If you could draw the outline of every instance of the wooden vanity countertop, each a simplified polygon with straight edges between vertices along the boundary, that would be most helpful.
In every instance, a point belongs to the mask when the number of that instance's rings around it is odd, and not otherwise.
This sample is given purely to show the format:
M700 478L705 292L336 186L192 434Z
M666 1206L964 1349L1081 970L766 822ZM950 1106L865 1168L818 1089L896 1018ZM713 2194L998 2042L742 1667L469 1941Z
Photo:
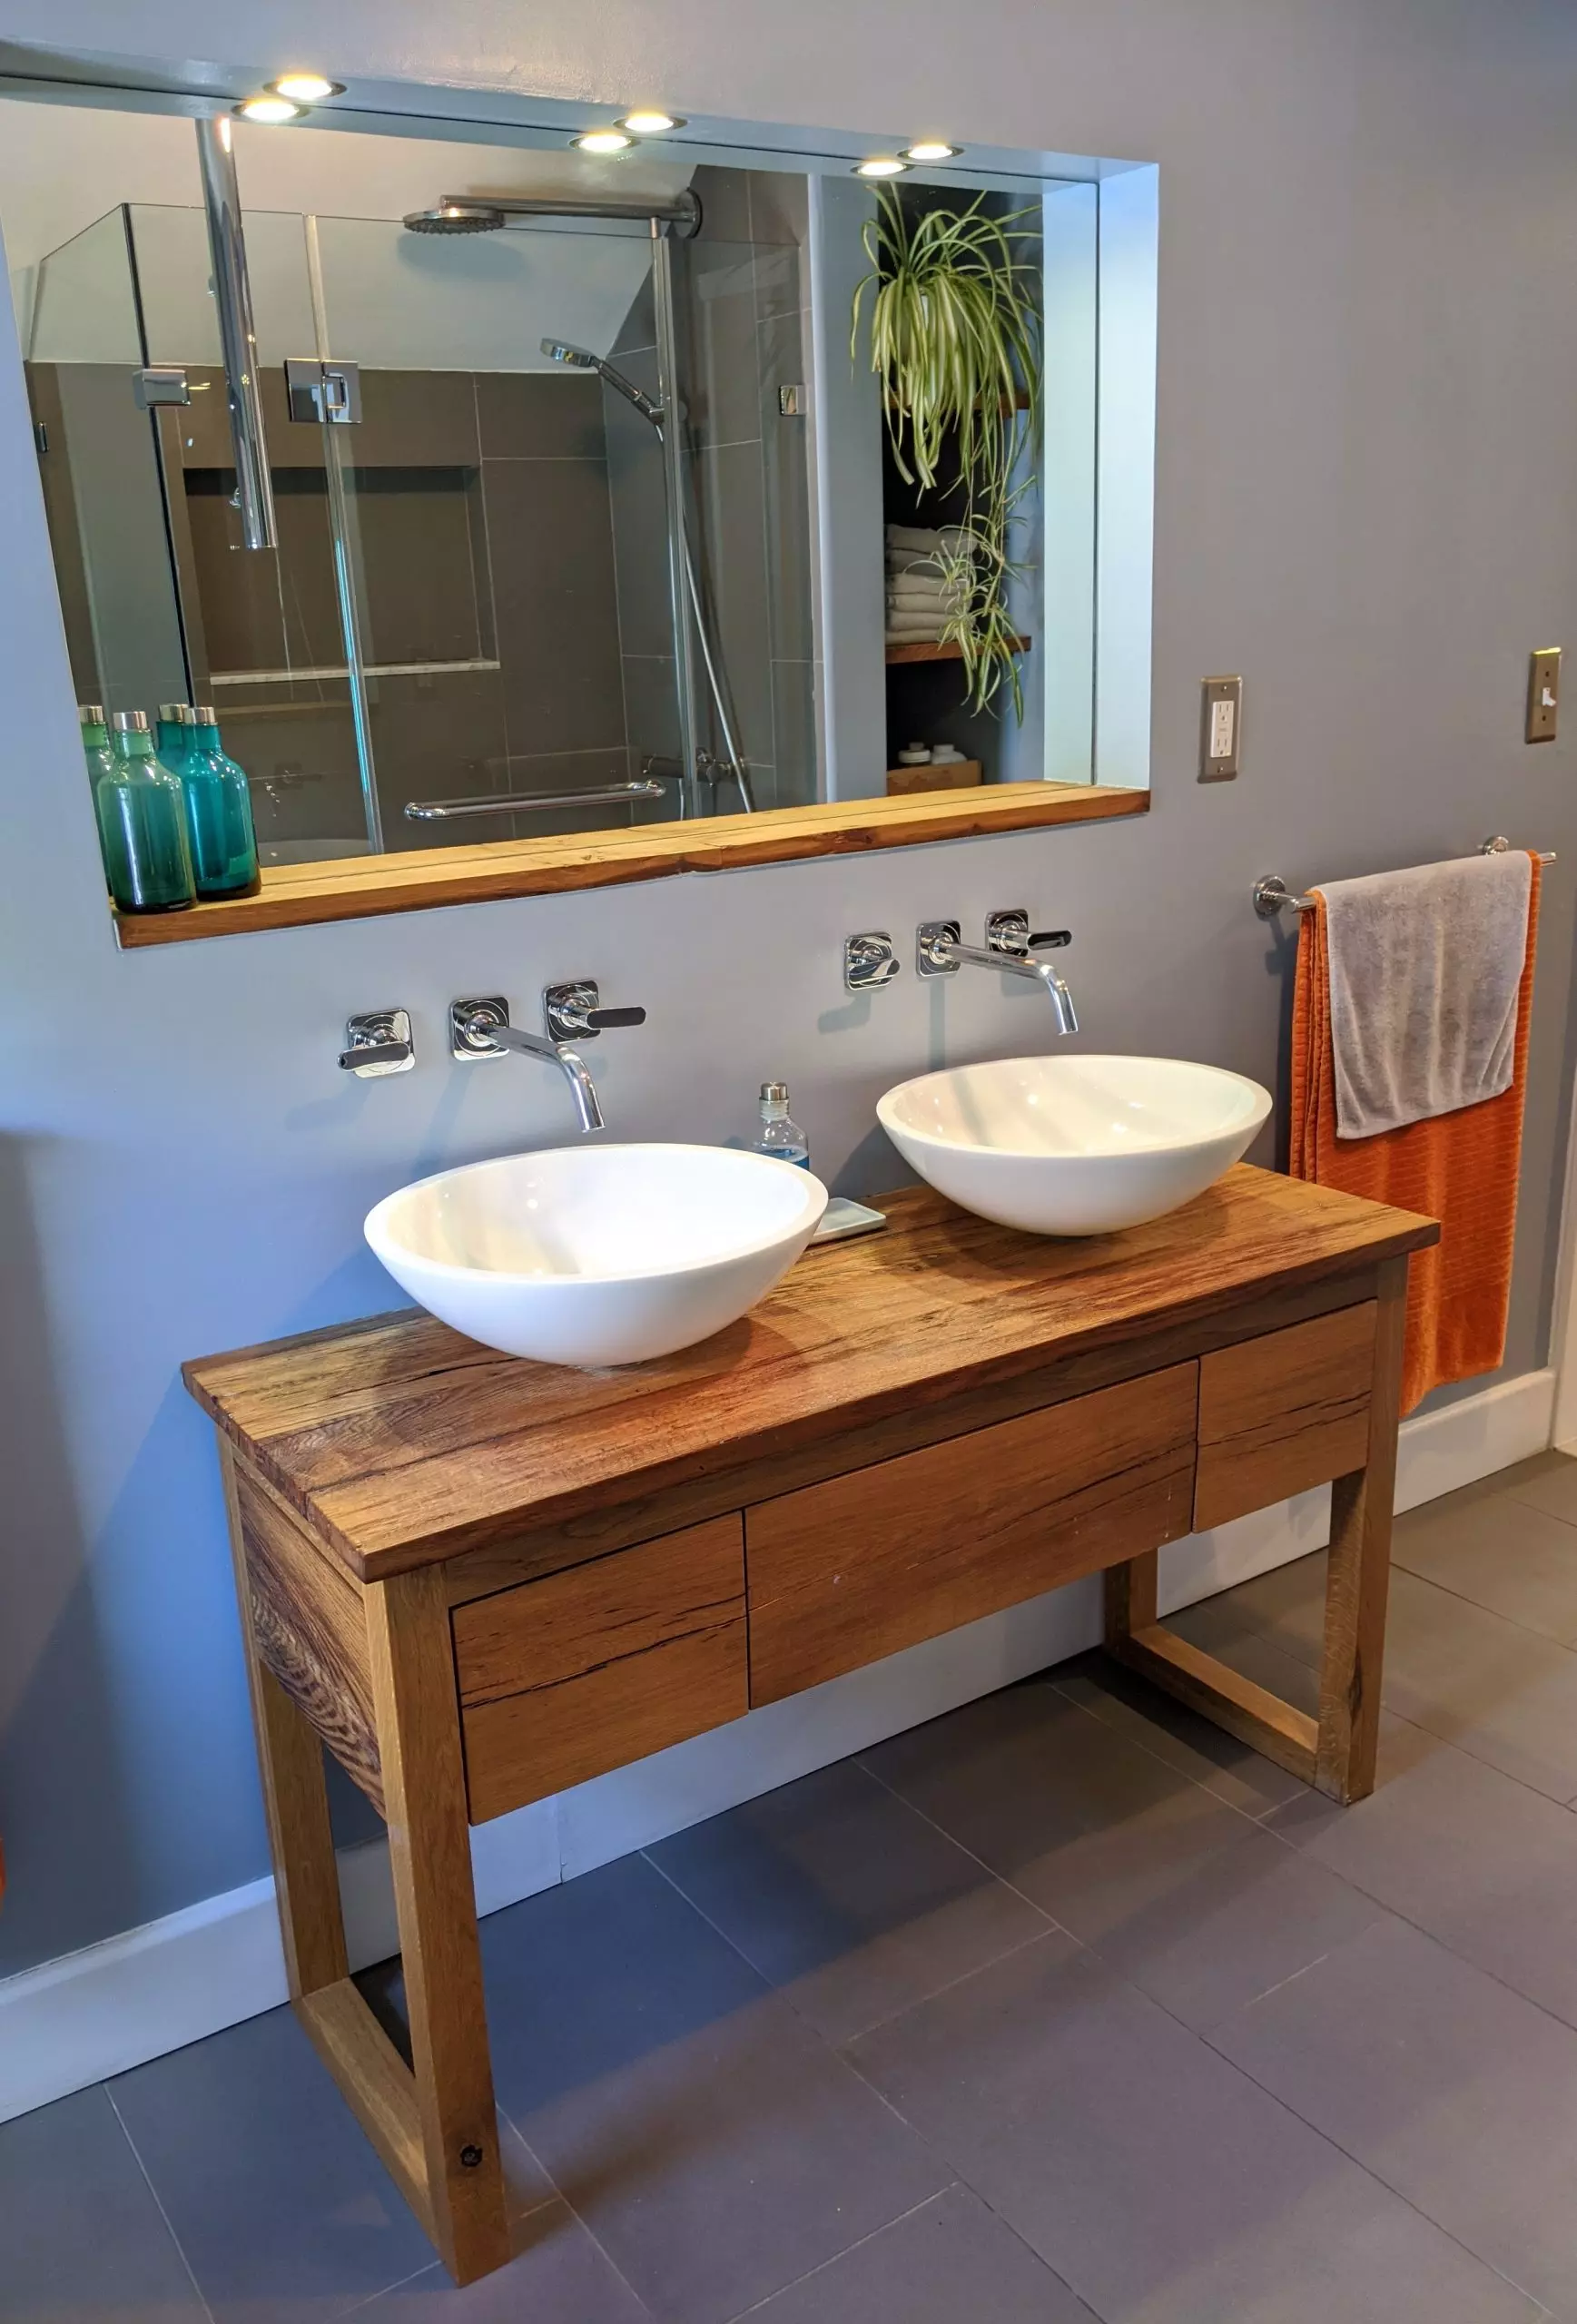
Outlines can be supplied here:
M871 1458L886 1457L883 1433L946 1400L1057 1371L1040 1402L1121 1375L1125 1346L1153 1342L1158 1366L1208 1345L1210 1318L1232 1317L1231 1338L1293 1319L1302 1292L1310 1312L1342 1302L1327 1287L1439 1239L1434 1221L1240 1164L1189 1206L1132 1230L1085 1239L1040 1238L991 1225L922 1187L880 1198L891 1222L885 1233L810 1248L777 1287L742 1320L701 1344L641 1365L591 1374L508 1358L466 1338L419 1310L407 1310L187 1364L189 1391L330 1551L363 1582L468 1552L871 1428Z

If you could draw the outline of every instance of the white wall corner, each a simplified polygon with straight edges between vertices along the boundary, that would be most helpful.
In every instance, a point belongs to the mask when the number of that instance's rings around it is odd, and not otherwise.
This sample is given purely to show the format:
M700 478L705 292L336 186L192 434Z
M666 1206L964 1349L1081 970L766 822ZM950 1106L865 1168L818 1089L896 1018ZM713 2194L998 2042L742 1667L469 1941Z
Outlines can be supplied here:
M473 1869L479 1911L493 1912L1040 1669L1099 1640L1099 1587L1093 1577L931 1641L472 1832ZM262 1879L0 1983L0 2122L282 2004L287 1992L271 1879ZM1551 1443L1556 1374L1548 1369L1500 1384L1402 1426L1395 1507L1405 1511L1531 1456ZM1324 1541L1328 1488L1172 1545L1162 1556L1162 1606L1168 1611L1303 1554ZM351 1965L359 1969L398 1950L386 1846L379 1840L340 1854L340 1883Z

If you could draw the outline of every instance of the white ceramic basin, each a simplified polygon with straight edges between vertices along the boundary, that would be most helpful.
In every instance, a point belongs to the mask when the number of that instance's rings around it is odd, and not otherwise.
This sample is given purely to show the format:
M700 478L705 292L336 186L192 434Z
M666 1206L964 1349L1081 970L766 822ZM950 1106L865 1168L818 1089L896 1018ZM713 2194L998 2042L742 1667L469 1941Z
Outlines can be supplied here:
M1272 1098L1258 1084L1223 1069L1178 1060L1136 1057L1078 1055L1004 1059L931 1073L897 1086L878 1101L878 1118L903 1157L925 1180L962 1206L996 1222L1041 1235L1089 1235L1132 1226L1168 1212L1200 1193L1242 1155L1272 1109Z
M417 1182L387 1197L368 1215L364 1230L372 1249L406 1291L439 1318L478 1341L514 1355L580 1367L624 1364L662 1355L707 1337L741 1316L774 1285L805 1247L829 1198L822 1183L793 1165L741 1151L676 1144L565 1147L482 1162Z

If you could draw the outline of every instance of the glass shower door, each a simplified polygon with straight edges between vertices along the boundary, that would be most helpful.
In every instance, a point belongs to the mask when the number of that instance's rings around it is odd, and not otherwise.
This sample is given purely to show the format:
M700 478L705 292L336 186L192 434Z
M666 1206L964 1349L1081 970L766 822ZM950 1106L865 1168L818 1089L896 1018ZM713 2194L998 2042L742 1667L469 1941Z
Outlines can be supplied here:
M243 547L205 222L200 210L133 205L127 213L148 360L186 367L191 403L153 414L163 467L169 537L186 642L191 698L215 704L228 749L250 773L261 858L273 862L365 853L372 842L341 620L338 546L320 430L290 425L283 379L285 359L312 352L314 327L305 221L297 213L251 212L245 222L268 447L278 521L278 549L256 552Z
M321 353L359 367L360 419L322 431L340 480L355 629L384 846L393 849L617 828L678 812L680 790L661 439L649 419L574 354L588 350L655 398L650 238L643 226L625 232L558 221L461 237L419 235L392 222L320 217L307 225L315 246Z

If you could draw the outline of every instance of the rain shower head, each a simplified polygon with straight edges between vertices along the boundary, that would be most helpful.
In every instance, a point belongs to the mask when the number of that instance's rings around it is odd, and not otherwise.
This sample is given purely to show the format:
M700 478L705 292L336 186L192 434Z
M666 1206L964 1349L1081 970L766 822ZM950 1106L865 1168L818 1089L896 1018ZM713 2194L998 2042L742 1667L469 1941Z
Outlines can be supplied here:
M664 409L607 361L577 346L551 337L544 337L539 343L542 354L557 364L596 371L608 386L621 395L661 434Z
M407 215L402 222L407 230L419 233L435 235L464 235L498 231L506 226L506 212L483 201L446 198L433 208Z

